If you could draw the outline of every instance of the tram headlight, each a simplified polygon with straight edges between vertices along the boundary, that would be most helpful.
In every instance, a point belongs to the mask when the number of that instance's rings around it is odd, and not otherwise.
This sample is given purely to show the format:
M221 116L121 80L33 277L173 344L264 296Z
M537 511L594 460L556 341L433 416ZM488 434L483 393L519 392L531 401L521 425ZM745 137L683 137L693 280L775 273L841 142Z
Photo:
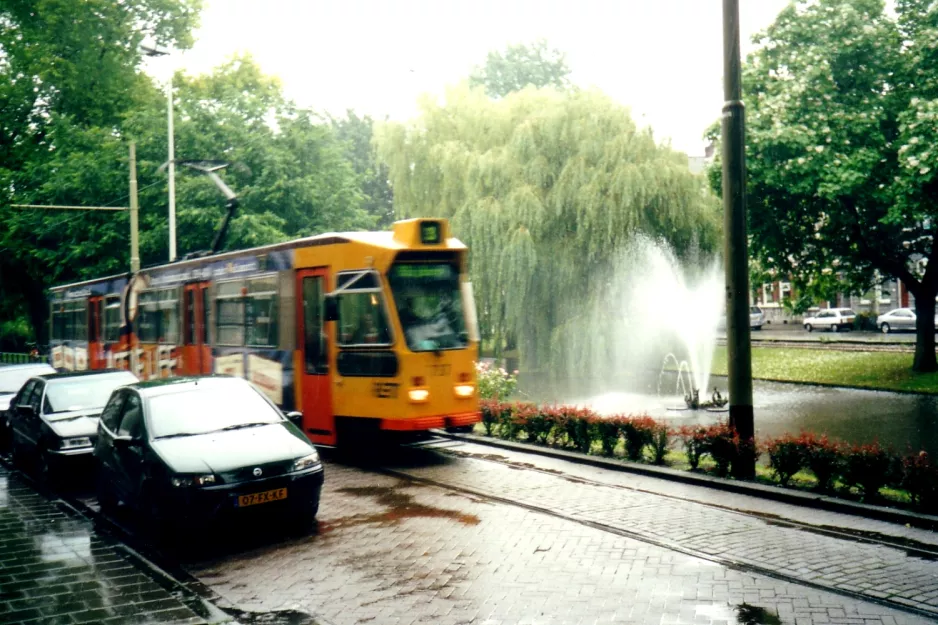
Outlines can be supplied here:
M413 403L422 403L427 401L429 397L429 390L417 388L413 388L408 391L408 396L409 400Z
M474 396L475 389L473 385L469 384L459 384L454 387L454 391L456 396L460 398L468 398Z

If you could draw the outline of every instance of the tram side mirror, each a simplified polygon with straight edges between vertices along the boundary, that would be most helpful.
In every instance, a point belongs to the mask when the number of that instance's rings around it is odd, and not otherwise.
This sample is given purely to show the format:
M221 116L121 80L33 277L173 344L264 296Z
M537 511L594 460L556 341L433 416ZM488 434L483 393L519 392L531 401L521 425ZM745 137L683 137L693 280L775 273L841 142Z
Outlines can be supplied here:
M335 321L339 319L338 302L336 295L326 295L324 299L324 307L325 321Z

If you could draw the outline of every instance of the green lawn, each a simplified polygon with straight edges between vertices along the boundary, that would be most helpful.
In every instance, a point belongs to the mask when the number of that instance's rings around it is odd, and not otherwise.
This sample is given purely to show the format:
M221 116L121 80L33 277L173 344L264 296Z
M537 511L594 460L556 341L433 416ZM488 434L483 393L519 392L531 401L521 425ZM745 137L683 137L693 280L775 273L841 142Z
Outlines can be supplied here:
M938 394L938 373L918 374L911 370L913 355L909 353L875 352L857 352L761 347L752 347L753 378L761 379L817 383L887 390L914 391ZM726 375L726 347L718 346L714 354L712 373Z

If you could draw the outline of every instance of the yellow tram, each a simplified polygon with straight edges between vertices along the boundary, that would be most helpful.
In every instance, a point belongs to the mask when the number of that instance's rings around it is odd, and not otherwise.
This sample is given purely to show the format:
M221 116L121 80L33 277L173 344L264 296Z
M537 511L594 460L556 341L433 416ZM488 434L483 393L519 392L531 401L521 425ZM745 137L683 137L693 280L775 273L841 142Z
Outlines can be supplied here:
M480 420L474 367L479 340L472 288L467 275L467 247L450 235L448 221L437 219L415 219L396 222L391 231L326 234L273 245L179 261L130 273L51 288L51 360L56 368L80 370L111 367L129 369L143 379L188 374L223 373L247 378L284 409L303 412L302 429L314 443L336 445L339 431L353 441L361 431L418 431L469 426Z

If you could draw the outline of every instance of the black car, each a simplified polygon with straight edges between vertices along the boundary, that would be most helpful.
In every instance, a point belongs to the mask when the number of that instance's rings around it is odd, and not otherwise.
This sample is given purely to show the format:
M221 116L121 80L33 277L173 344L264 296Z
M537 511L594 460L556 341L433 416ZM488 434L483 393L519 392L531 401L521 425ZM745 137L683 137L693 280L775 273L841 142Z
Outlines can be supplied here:
M0 450L5 450L9 448L11 434L8 421L7 412L15 396L32 376L49 373L54 373L56 369L45 363L31 363L27 364L0 365Z
M215 519L229 519L280 510L305 531L315 522L323 480L323 467L317 452L303 433L262 393L244 379L222 376L176 378L138 383L114 392L102 415L94 454L99 459L98 498L104 511L124 502L161 533L168 528L191 528Z
M97 434L98 417L115 388L139 381L131 372L117 370L102 370L38 375L29 379L14 399L9 410L11 431L11 448L14 464L23 467L34 464L41 479L54 479L83 462L91 461L94 442Z

